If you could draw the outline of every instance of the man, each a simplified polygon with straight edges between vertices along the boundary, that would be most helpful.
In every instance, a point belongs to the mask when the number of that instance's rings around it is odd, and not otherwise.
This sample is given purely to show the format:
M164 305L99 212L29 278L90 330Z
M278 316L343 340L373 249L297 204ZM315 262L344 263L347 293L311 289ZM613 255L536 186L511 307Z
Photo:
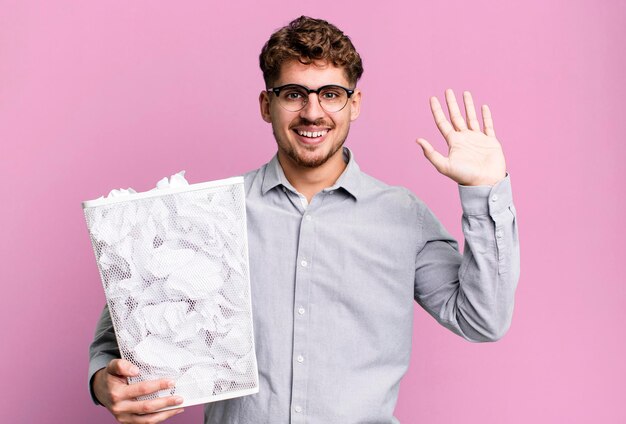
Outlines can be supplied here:
M356 84L363 71L360 57L348 37L326 21L300 17L272 35L261 53L260 62L267 88L259 96L261 117L272 126L279 152L267 165L245 175L253 314L260 383L259 393L206 405L205 423L392 423L400 380L407 369L410 356L414 299L444 326L470 341L494 341L503 336L510 324L519 269L519 251L514 207L502 149L495 135L489 109L482 107L482 132L469 91L463 94L467 120L462 117L452 90L446 90L446 100L452 123L448 122L436 97L429 101L437 125L449 145L448 157L441 156L424 138L417 141L438 171L459 183L466 247L462 258L457 245L428 208L407 189L387 186L360 171L351 152L343 147L351 122L359 117L361 93ZM120 360L106 307L91 347L90 382L95 399L109 409L120 422L160 422L181 411L152 412L183 401L175 396L140 402L133 398L172 386L173 382L157 381L126 385L126 378L137 372L130 363Z

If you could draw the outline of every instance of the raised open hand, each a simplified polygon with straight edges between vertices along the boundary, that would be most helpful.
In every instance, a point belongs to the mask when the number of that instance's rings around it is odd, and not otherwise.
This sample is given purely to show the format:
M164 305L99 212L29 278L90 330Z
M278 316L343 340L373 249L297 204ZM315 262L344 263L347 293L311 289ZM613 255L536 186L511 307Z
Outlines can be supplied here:
M448 88L445 93L446 101L452 125L447 119L436 96L430 97L430 106L437 126L448 144L448 157L443 156L435 150L429 142L422 138L418 138L417 142L422 148L425 156L435 167L438 171L462 185L472 186L481 185L494 185L506 176L506 168L504 155L500 143L496 138L490 111L487 105L482 105L483 131L481 131L474 107L472 96L468 90L463 93L467 124L460 112L456 99L452 90Z

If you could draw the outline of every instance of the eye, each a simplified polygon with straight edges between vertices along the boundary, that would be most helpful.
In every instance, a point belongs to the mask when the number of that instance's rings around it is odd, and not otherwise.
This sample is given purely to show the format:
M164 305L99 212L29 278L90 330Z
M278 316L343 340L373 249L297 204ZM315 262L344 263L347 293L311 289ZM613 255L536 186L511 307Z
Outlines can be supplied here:
M331 101L336 100L345 96L345 92L339 88L333 87L329 87L321 92L321 99Z
M295 86L287 86L282 89L280 93L280 97L287 101L292 102L301 101L302 99L307 97L307 94L303 91L301 87Z
M303 97L302 93L297 91L286 91L284 95L286 99L291 100L296 100Z

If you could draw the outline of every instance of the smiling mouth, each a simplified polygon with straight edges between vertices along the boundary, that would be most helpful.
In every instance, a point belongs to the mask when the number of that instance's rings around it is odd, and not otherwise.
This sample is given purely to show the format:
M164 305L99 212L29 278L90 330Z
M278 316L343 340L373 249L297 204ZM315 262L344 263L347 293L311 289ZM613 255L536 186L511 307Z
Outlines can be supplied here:
M329 130L316 131L310 132L312 131L305 131L294 129L294 133L295 132L302 137L308 138L313 140L316 139L320 138L326 135L329 131Z

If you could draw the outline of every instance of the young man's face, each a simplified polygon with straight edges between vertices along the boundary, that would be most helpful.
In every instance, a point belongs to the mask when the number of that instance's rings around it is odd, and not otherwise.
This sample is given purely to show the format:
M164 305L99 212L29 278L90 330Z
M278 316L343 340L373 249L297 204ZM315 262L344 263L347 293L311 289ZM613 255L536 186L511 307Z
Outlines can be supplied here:
M332 158L342 157L341 148L349 132L350 123L359 116L361 94L359 90L355 90L345 107L337 112L327 112L320 105L317 94L311 93L308 98L308 102L302 110L295 112L288 111L280 105L274 93L262 92L259 99L263 119L272 124L273 131L278 147L280 160L290 160L297 168L314 168L322 165ZM313 90L330 84L351 88L343 69L325 62L305 65L295 60L282 65L280 76L273 86L278 87L288 84L298 84ZM317 133L313 138L301 134L302 132Z

